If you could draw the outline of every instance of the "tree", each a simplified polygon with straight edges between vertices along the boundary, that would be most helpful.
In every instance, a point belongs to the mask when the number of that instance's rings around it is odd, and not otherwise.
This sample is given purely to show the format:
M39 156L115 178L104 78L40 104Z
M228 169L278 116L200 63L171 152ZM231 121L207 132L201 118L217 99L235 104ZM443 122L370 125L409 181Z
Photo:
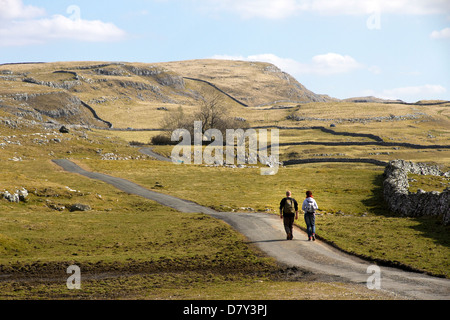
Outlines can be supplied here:
M224 98L223 94L214 90L210 90L201 98L199 110L191 116L186 116L181 106L174 112L170 112L164 117L162 126L167 132L169 136L177 129L185 129L189 131L193 137L194 133L194 121L202 121L202 135L209 129L216 129L220 131L225 135L227 129L237 129L246 127L245 123L237 120L229 115L229 111L225 104Z
M225 134L227 129L237 129L243 127L243 123L230 116L229 111L225 104L224 97L220 92L214 91L210 91L202 100L201 104L200 109L194 116L194 121L202 121L202 133L204 134L207 130L212 129L216 129L222 132L222 134Z
M202 134L209 129L217 129L222 131L223 123L227 116L228 110L224 107L223 98L219 93L215 92L208 96L203 98L201 104L199 112L194 115L195 121L202 121Z
M168 112L164 117L162 121L162 128L168 132L170 133L179 128L183 128L186 124L186 117L183 110L181 106L179 106L176 112Z

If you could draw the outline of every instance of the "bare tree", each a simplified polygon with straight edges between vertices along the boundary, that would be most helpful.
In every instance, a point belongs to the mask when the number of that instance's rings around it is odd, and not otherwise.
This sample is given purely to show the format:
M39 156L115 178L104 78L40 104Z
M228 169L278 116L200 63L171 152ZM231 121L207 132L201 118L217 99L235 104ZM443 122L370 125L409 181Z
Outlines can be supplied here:
M229 115L229 111L225 103L223 94L214 90L212 90L207 92L201 100L199 110L191 116L185 115L181 106L174 112L170 112L164 117L162 126L167 132L169 136L177 129L185 129L189 131L193 137L194 133L194 121L202 121L202 134L205 134L206 131L210 129L216 129L220 131L225 135L227 129L234 129L243 128L244 124L242 121L238 121Z
M217 91L207 96L202 99L200 108L199 112L196 113L194 117L196 121L202 121L202 134L209 129L218 129L222 131L220 127L222 126L223 119L227 118L227 110L224 105L223 101L223 97Z
M229 110L226 106L224 96L220 92L212 91L207 93L207 94L202 100L199 112L194 115L194 121L202 121L202 133L204 134L207 130L212 129L216 129L220 130L224 135L227 129L235 129L242 128L243 123L238 121L229 115Z
M183 110L181 106L179 106L176 112L167 112L162 121L162 128L167 131L169 135L175 130L180 128L184 128L186 125L187 120Z

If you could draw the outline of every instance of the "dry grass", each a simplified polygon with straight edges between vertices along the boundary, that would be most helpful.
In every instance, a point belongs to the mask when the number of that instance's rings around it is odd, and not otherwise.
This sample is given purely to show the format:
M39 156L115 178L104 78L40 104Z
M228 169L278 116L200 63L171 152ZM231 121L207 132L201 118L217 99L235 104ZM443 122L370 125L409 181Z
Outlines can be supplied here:
M156 64L161 66L166 67L178 73L188 77L198 78L212 82L220 88L242 102L250 106L255 106L280 100L285 100L289 99L289 90L294 87L285 81L288 76L280 72L274 71L269 63L255 62L234 61L218 60L191 60L187 61L163 63ZM293 97L294 100L307 101L299 97ZM292 77L292 81L296 81Z

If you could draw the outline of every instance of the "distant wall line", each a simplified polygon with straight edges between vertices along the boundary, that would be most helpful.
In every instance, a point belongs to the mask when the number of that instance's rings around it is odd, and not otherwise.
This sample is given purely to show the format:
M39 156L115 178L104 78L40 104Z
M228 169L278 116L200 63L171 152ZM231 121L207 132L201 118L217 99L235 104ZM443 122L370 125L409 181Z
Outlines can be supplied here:
M283 165L286 166L294 165L298 164L321 163L328 163L332 162L337 163L366 163L373 164L379 166L385 167L389 164L386 162L374 159L358 158L310 158L308 159L297 159L285 161L283 161Z
M251 129L258 129L275 128L283 130L292 129L303 130L314 129L318 129L331 134L336 135L356 137L364 137L372 139L376 141L334 142L325 142L309 141L297 142L279 143L279 146L311 145L338 146L366 146L370 145L392 147L403 147L415 149L449 149L450 145L422 145L409 143L395 142L385 142L382 138L372 134L339 132L323 127L297 127L262 126L258 127L251 127ZM137 131L135 132L144 131L168 131L167 129L145 128L146 129L124 128L114 128L110 127L105 130L118 131Z
M212 83L208 81L200 79L188 77L183 77L183 79L186 79L201 82L205 83L211 86L234 101L241 105L245 107L248 107L248 105L240 101L224 91Z
M284 146L307 145L312 145L335 146L365 146L372 145L376 146L399 147L404 147L414 149L449 149L450 145L423 145L407 143L393 142L334 142L325 142L307 141L303 141L305 142L300 142L280 143L279 146Z
M100 121L104 123L108 126L108 129L111 129L113 126L114 125L110 122L99 117L95 110L89 105L86 103L80 100L82 105L90 111L93 115L95 119ZM101 129L100 127L99 129Z
M260 126L256 127L251 127L254 129L264 129L273 128L281 130L320 130L323 132L328 133L334 135L346 136L355 137L363 137L371 139L379 142L383 142L384 140L380 137L376 135L372 134L360 133L344 132L340 132L321 126L298 127L296 127L274 126Z

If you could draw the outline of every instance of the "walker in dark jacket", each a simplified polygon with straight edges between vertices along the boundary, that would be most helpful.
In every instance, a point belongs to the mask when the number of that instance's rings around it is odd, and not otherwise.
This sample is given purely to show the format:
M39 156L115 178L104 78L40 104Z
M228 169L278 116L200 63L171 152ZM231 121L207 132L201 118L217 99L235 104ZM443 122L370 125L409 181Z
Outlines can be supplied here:
M293 240L293 229L294 219L298 219L298 204L295 199L291 197L291 192L287 190L286 194L286 198L283 198L280 203L280 218L283 219L284 226L287 236L287 240Z

